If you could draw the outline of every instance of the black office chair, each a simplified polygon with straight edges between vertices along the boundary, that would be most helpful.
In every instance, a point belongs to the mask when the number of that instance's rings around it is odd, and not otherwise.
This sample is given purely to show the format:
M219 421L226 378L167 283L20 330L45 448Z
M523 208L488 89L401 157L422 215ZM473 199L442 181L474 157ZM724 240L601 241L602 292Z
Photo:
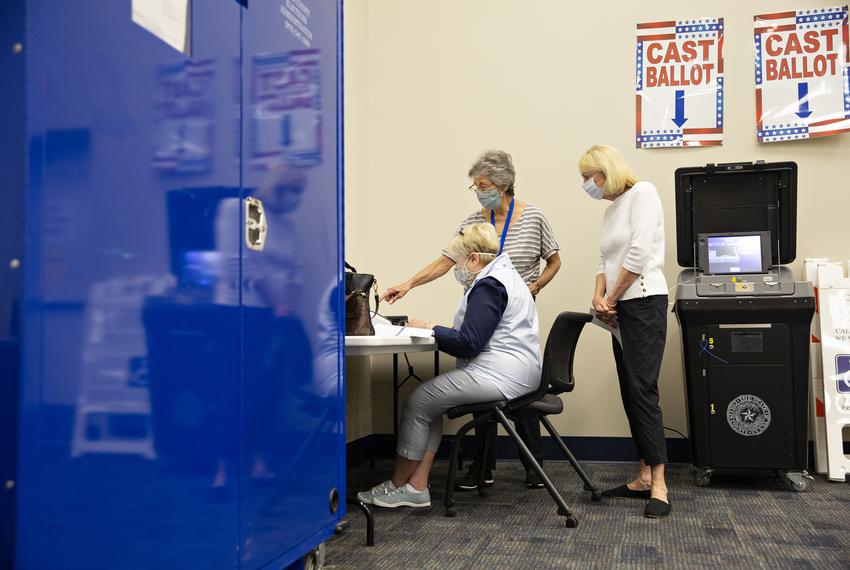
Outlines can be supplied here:
M522 441L508 419L515 410L535 410L541 412L541 422L584 482L584 489L591 492L591 498L595 501L601 500L601 495L546 416L561 413L563 409L563 402L557 395L574 389L573 365L575 351L580 334L585 324L593 319L588 313L561 312L557 317L550 331L544 352L540 387L533 392L515 399L460 406L449 409L446 415L452 419L469 414L481 414L459 429L454 439L444 497L445 516L451 517L455 516L453 497L460 445L463 438L472 428L480 426L487 432L486 425L493 423L501 424L516 444L522 454L540 478L558 508L558 514L566 517L565 526L575 528L578 522L548 477ZM485 461L481 461L478 490L481 497L486 495L484 484ZM485 457L492 442L487 437L483 452Z

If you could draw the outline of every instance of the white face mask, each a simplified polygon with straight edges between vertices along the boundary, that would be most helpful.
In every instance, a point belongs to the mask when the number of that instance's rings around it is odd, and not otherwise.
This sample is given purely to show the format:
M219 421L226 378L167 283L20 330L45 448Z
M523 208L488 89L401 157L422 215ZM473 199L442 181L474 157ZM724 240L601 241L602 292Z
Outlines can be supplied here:
M604 194L604 188L597 186L593 177L589 177L583 184L582 187L585 192L592 198L599 200L603 198Z

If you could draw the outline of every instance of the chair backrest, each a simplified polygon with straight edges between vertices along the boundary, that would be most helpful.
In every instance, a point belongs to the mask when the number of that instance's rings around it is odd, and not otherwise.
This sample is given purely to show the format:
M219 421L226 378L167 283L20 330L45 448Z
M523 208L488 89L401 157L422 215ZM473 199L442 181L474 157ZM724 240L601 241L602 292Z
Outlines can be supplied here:
M575 384L573 372L574 357L578 341L584 325L592 320L592 316L588 313L562 312L557 317L549 333L545 347L542 368L541 389L550 393L557 394L572 391Z
M584 325L592 320L592 316L588 313L580 313L564 311L558 315L550 330L544 351L540 386L532 393L522 396L512 401L508 408L520 408L543 397L547 392L555 394L571 391L574 387L573 368L573 360L578 340Z

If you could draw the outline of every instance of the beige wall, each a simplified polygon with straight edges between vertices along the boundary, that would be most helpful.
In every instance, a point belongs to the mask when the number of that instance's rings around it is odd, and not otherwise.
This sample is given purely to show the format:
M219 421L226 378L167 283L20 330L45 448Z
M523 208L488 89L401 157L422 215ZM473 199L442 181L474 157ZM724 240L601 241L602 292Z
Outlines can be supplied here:
M714 162L794 160L799 164L798 257L823 256L846 260L850 254L846 232L850 198L848 187L850 135L801 142L758 145L754 135L752 17L755 12L831 6L836 2L775 1L758 9L759 3L722 0L689 7L673 1L575 3L557 0L346 0L346 257L360 269L375 273L382 288L400 282L437 256L460 221L477 207L465 174L477 154L488 148L504 148L515 157L518 197L542 208L551 221L562 249L563 268L538 298L541 332L547 330L560 310L587 310L598 256L599 227L604 205L583 195L575 165L580 153L594 142L618 146L641 177L656 184L664 203L667 234L667 280L672 287L679 269L675 260L674 169ZM726 127L724 147L699 149L638 150L634 149L634 29L636 22L707 16L725 17ZM598 329L588 328L576 354L576 390L566 397L566 411L555 423L563 435L626 436L629 432L619 397L609 338ZM660 386L665 424L686 433L680 338L675 318L671 314ZM425 317L449 324L461 290L450 276L416 290L385 313ZM390 432L391 396L387 358L375 359L370 383L367 366L348 376L349 391L373 395L371 430ZM430 376L430 357L415 358L417 373ZM350 418L361 430L365 422ZM793 268L800 275L801 260Z

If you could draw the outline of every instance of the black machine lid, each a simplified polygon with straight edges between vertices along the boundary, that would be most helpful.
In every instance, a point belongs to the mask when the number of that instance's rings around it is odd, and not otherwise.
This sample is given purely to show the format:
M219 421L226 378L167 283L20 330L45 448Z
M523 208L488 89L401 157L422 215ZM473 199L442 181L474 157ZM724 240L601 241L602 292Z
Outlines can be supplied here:
M698 249L694 247L699 233L769 231L771 235L773 265L793 262L796 256L797 163L793 162L767 163L759 161L754 163L709 164L702 167L679 168L675 172L677 259L680 266L687 267L699 266Z

